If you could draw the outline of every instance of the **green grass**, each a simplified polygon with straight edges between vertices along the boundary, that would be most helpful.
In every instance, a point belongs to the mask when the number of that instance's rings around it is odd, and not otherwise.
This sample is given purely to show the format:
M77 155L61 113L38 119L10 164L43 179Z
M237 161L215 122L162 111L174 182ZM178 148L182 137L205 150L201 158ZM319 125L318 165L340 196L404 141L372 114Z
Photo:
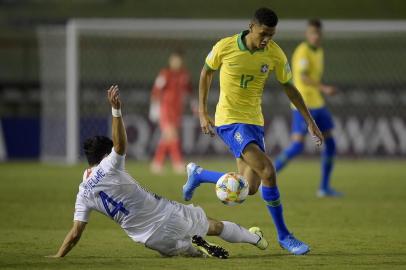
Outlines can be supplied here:
M341 199L319 199L315 197L319 170L317 161L296 161L280 174L279 180L287 223L295 235L309 243L313 249L309 255L300 257L291 256L277 246L273 226L259 195L249 198L242 206L228 207L223 205L216 199L212 185L201 186L192 202L202 206L210 217L235 221L247 227L255 225L262 227L271 244L268 250L261 251L249 245L225 243L216 239L210 239L223 245L231 252L230 260L174 258L161 258L157 253L131 241L119 227L106 217L92 212L89 224L81 240L68 256L62 259L48 259L43 256L55 253L71 224L75 198L84 165L72 167L41 165L37 163L10 163L0 164L0 207L1 211L0 228L0 269L197 269L406 269L406 173L404 161L338 161L334 175L335 186L347 195ZM149 174L147 164L130 162L127 167L133 176L150 189L171 199L180 201L183 178L169 173L157 178ZM206 161L201 164L213 169L235 170L234 162Z

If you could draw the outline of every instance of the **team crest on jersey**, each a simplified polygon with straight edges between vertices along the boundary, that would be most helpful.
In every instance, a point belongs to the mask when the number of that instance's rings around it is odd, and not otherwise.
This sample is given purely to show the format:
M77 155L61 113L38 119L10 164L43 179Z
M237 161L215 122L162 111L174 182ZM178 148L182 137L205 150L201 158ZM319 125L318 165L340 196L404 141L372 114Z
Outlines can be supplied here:
M269 68L269 65L267 64L263 64L261 67L260 71L263 73L264 73L268 72Z
M237 131L234 135L235 140L239 143L241 144L243 142L243 138L241 134L238 132Z

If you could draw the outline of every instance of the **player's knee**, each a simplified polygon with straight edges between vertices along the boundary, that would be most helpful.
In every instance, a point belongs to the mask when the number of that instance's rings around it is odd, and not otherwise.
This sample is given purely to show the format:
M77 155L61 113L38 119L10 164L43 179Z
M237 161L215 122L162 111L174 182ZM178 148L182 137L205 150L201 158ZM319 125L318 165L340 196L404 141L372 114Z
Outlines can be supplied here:
M213 220L210 220L209 227L208 235L219 235L223 231L224 225L222 222Z
M304 136L302 134L294 133L296 134L292 134L291 137L291 141L293 142L304 143Z
M222 232L224 228L224 224L221 222L216 222L215 226L215 230L218 234L222 234L220 233Z

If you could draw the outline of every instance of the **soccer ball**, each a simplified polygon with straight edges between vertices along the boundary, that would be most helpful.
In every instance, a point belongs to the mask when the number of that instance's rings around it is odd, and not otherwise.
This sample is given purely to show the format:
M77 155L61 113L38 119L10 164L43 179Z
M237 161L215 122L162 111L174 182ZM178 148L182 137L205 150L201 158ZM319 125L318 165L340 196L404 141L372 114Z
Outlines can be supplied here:
M216 186L216 194L219 199L225 204L230 206L240 204L245 200L248 194L249 189L247 180L242 176L234 172L230 172L225 174L217 181Z

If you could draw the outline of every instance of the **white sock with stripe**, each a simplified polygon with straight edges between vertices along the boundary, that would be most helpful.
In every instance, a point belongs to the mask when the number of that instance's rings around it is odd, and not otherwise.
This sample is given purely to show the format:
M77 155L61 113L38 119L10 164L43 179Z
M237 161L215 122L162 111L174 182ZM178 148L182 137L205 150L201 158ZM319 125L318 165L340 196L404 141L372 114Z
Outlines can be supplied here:
M223 230L219 236L219 237L228 242L233 243L245 243L256 244L259 240L259 236L250 232L245 228L235 223L230 222L226 221L222 221L222 222L224 226Z

